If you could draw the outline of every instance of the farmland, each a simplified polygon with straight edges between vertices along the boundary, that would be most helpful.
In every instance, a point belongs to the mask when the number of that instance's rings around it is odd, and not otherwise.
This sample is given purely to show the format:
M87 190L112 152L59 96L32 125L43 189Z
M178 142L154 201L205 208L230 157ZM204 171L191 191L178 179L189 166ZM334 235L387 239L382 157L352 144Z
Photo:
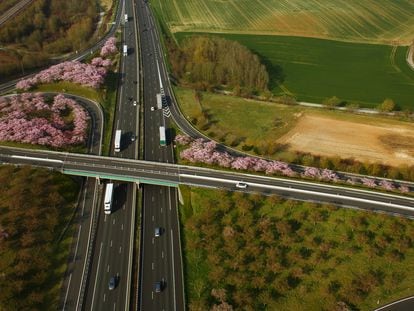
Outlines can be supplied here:
M224 38L237 41L246 46L261 57L262 61L266 66L270 76L270 88L274 94L287 93L295 96L298 100L319 103L328 97L336 96L345 101L358 103L360 106L375 107L386 98L392 98L400 109L414 108L414 71L409 68L406 62L407 47L395 47L384 45L359 44L309 38L270 36L236 35L225 34ZM175 34L179 41L189 34L185 33ZM278 80L283 83L278 84Z
M393 0L362 1L354 0L333 0L329 1L309 0L230 0L226 1L204 0L158 0L152 2L152 5L163 22L172 33L181 32L242 33L324 38L345 41L364 42L401 45L411 44L414 27L414 2L409 0L401 0L397 2Z
M209 93L203 93L199 102L194 99L194 92L184 89L177 88L176 93L184 114L198 127L204 130L204 133L217 140L240 149L247 145L252 146L270 146L278 143L286 146L287 150L274 154L279 158L290 161L292 152L298 151L311 153L315 155L338 156L345 158L353 158L361 161L394 164L392 165L414 164L414 147L412 140L414 133L414 126L410 123L377 116L366 116L349 113L310 108L299 106L289 106Z

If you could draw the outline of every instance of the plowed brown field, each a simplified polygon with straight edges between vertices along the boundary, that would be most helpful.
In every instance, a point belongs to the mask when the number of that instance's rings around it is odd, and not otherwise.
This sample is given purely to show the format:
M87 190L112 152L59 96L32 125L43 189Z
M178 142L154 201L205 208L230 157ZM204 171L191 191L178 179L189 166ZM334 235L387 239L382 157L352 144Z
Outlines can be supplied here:
M304 114L298 121L297 125L290 131L277 141L289 145L290 150L295 151L309 152L315 155L334 156L339 156L342 158L353 158L365 162L378 162L395 166L406 164L409 165L414 165L414 126L408 124L396 125L384 124L364 124L356 122L343 120L338 120L323 116L308 114Z

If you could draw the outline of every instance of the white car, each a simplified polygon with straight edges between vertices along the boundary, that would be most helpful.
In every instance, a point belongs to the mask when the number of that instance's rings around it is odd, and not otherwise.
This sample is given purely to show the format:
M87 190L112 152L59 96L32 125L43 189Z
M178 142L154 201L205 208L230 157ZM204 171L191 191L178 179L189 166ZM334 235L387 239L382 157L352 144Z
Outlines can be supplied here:
M153 106L151 106L150 110L153 111L155 110L155 107Z
M135 99L133 102L133 106L137 106L137 101Z
M238 182L236 185L237 188L246 189L248 185L247 184L242 182Z

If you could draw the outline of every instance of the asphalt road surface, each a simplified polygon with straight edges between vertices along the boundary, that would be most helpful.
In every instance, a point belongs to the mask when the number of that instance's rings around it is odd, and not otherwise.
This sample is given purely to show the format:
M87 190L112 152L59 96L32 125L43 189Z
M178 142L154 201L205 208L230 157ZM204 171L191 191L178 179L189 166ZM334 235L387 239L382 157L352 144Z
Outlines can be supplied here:
M177 192L175 188L150 185L143 185L143 200L141 240L141 254L139 306L141 310L185 310L181 251L179 231ZM161 109L157 109L156 94L161 92L161 87L168 82L160 73L163 67L162 58L160 58L160 48L155 26L147 4L143 1L138 1L137 9L141 48L144 108L144 160L172 163L174 158L171 143L160 147L159 127L164 126L167 130L167 139L169 135L170 121L170 113L168 105ZM155 282L161 282L161 292L155 292ZM160 228L160 237L155 237L155 228Z

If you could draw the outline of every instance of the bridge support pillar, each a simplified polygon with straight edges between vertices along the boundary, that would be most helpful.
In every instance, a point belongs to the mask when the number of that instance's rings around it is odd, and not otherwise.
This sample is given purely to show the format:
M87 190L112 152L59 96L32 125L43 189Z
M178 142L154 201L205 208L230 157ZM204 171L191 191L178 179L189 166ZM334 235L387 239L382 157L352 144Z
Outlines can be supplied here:
M96 180L99 186L101 184L99 176L98 177L97 175Z
M180 187L179 186L177 187L178 191L178 199L180 203L180 204L184 205L184 200L180 190Z
M140 183L141 182L137 181L135 183L137 186L138 189L140 187Z

